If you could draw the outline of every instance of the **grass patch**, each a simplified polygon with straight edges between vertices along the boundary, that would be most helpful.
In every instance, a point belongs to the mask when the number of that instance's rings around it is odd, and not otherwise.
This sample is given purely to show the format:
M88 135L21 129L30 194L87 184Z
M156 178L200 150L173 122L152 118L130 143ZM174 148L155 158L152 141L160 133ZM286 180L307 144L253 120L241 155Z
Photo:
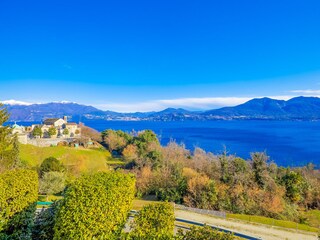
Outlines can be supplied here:
M56 200L59 200L63 198L63 196L49 195L48 196L44 195L39 195L38 197L38 201L40 202L44 202L49 201L47 202L52 202Z
M314 232L318 232L319 230L318 228L312 227L304 224L300 224L295 222L283 220L278 220L276 219L259 216L252 215L236 214L227 214L227 218L239 219L242 220L250 222L258 223L263 224L286 228L295 229L306 231Z
M68 168L76 169L75 172L86 172L105 171L109 169L107 164L107 160L112 158L110 153L106 150L86 149L79 149L67 147L58 146L52 147L38 147L31 145L20 144L20 157L23 163L31 167L37 167L41 164L43 160L49 157L54 157L61 161Z
M306 212L305 213L304 211L303 216L307 218L307 222L309 225L320 229L320 210L311 210Z
M153 203L161 202L159 201L147 200L139 199L134 199L133 202L133 208L131 209L139 211L140 210L146 205Z
M110 159L106 161L108 163L106 164L113 165L123 165L126 163L120 160L116 160Z

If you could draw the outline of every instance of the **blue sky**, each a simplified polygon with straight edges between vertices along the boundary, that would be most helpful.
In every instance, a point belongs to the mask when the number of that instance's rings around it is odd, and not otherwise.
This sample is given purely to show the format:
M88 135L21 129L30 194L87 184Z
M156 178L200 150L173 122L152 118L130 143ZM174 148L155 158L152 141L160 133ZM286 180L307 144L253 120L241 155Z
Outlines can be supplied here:
M251 98L267 96L285 99L295 96L320 96L320 0L291 0L195 1L72 1L18 1L0 1L0 101L13 100L31 103L39 103L64 100L93 105L103 109L122 111L142 111L159 110L166 107L183 107L191 109L205 109L238 104Z

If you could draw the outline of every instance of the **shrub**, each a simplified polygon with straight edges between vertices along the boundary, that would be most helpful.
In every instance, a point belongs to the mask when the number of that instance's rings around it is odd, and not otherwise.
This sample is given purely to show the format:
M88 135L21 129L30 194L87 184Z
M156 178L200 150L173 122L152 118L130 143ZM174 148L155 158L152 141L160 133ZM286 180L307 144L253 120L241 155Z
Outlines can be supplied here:
M35 126L32 132L32 135L35 137L40 137L44 134L43 133L41 129L40 126Z
M36 206L36 202L38 197L38 176L35 171L27 170L12 170L0 174L0 238L3 239L9 238L14 239L31 239L31 230L33 225Z
M173 206L169 203L158 203L154 204L145 205L135 218L132 225L133 231L128 235L133 239L172 239L173 237L174 223L175 219Z
M190 207L195 207L205 209L213 209L215 204L217 200L217 194L215 186L214 181L210 179L205 175L198 175L188 180L187 185L187 193L184 199L185 204Z
M90 175L84 175L72 183L67 189L65 193L65 197L62 201L57 213L54 231L54 239L58 240L65 239L113 239L119 236L127 220L128 214L131 208L132 201L134 197L135 185L135 178L131 175L115 172L109 173L101 172Z
M65 170L65 168L61 162L57 159L53 157L49 157L44 160L40 166L40 174L42 177L44 173L47 172L61 172Z
M68 135L69 133L69 131L66 127L63 131L63 135Z
M184 232L180 229L177 235L176 239L183 240L232 240L236 238L232 235L233 234L220 232L216 230L215 230L208 226L203 226L205 227L191 227L190 231L188 231Z
M48 129L48 133L50 137L55 136L57 133L57 129L55 127L51 127Z
M39 192L45 194L50 195L59 193L63 191L65 187L66 177L64 173L58 172L45 172L43 176L40 180L40 183Z

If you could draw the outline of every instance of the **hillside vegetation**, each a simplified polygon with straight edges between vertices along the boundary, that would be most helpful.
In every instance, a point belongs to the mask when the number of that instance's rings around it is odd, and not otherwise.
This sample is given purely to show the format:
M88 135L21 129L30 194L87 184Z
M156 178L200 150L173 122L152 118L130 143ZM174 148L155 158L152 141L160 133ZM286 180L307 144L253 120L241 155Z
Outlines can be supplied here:
M38 147L31 145L26 145L20 144L20 157L22 162L26 165L32 167L36 167L40 165L43 160L49 157L54 157L61 161L66 167L76 173L81 172L87 172L104 171L109 169L106 161L111 159L111 155L108 151L104 150L88 149L79 149L67 147L58 146L54 147Z
M110 151L122 156L126 163L123 168L136 174L137 180L137 195L143 197L154 194L158 200L180 203L190 207L222 211L242 215L264 216L260 220L264 222L269 218L294 222L319 227L319 223L314 215L310 215L307 211L320 209L320 171L311 164L298 168L286 168L275 165L264 152L251 153L251 158L247 160L233 155L229 155L226 151L218 156L197 147L192 153L182 145L172 142L165 146L161 146L157 136L150 130L130 134L119 130L115 131L108 129L102 133L103 141Z

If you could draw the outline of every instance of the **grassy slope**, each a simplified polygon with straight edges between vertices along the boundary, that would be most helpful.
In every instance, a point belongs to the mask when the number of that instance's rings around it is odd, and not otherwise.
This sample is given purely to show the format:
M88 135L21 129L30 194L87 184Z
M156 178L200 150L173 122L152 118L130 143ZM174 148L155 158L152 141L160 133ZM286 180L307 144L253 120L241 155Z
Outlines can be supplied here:
M239 219L242 220L255 223L259 223L269 225L280 227L295 229L296 229L313 232L317 232L320 230L317 228L308 226L308 225L303 224L299 224L295 222L282 220L278 220L270 218L259 216L250 215L238 214L227 214L227 218Z
M107 160L111 158L111 154L107 151L96 150L84 149L79 149L59 146L55 147L37 147L32 145L28 145L20 144L20 157L23 162L29 166L36 167L40 165L45 158L50 157L54 157L62 161L64 165L69 166L76 166L78 170L82 172L101 171L108 170Z

